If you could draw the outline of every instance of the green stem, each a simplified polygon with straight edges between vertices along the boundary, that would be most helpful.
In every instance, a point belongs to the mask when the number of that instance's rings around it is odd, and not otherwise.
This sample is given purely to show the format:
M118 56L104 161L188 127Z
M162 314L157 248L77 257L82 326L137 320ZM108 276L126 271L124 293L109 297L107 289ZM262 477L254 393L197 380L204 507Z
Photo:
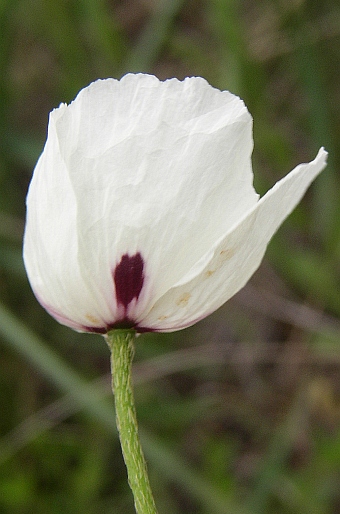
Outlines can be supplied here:
M107 334L106 339L111 351L112 388L114 393L117 423L122 450L128 474L129 484L133 493L135 502L135 507L137 514L157 514L157 512L149 482L146 464L139 437L132 384L131 372L132 362L134 354L134 343L135 335L134 331L128 330L113 330Z

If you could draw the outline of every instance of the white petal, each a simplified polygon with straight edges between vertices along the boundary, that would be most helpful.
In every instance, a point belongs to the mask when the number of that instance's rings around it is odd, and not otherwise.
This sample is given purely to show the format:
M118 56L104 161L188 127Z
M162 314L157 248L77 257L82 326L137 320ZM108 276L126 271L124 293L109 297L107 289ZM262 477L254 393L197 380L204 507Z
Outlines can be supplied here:
M252 149L252 127L251 118L242 101L230 94L213 89L201 78L188 79L182 83L174 79L161 83L153 77L128 75L121 81L99 81L83 92L85 98L77 108L74 118L64 120L69 132L78 134L75 152L70 155L67 163L77 196L78 216L84 235L84 255L89 244L98 251L91 256L102 265L113 267L123 254L141 251L148 268L146 272L153 280L148 284L153 293L147 296L153 301L177 281L212 245L221 234L237 220L242 213L256 202L257 196L253 189L250 158ZM94 135L110 133L109 141ZM107 105L106 117L101 108L101 101ZM107 97L107 88L111 91L111 106ZM68 137L60 136L60 140L68 141ZM93 269L93 263L88 262L89 269ZM143 302L139 302L140 309L144 309ZM199 231L204 223L205 231ZM112 234L107 242L107 233Z
M311 183L326 165L327 152L322 147L315 160L308 164L301 164L274 186L232 229L225 234L211 251L195 265L189 274L160 298L147 316L140 320L140 325L161 331L171 331L189 326L215 310L241 289L256 270L261 262L268 243L277 229L298 203Z
M76 195L70 182L67 168L60 153L58 142L55 132L55 125L51 116L48 138L44 151L38 162L31 182L27 199L27 215L24 242L24 256L25 266L33 289L39 300L50 313L62 322L77 329L87 326L102 326L105 322L105 316L110 316L110 312L103 302L98 301L96 305L92 292L87 286L87 277L83 276L78 260L77 227L77 208Z
M141 253L145 264L145 281L140 298L133 306L133 317L140 317L170 288L179 281L236 222L242 215L256 204L258 197L252 186L251 156L252 146L252 120L242 101L228 92L221 92L211 87L203 78L189 78L182 82L174 79L163 82L148 75L127 75L120 81L110 79L96 82L82 91L70 106L63 105L51 114L48 140L43 154L37 165L28 196L28 215L25 240L25 260L32 287L45 305L56 317L69 319L80 327L114 323L119 316L112 273L124 254Z

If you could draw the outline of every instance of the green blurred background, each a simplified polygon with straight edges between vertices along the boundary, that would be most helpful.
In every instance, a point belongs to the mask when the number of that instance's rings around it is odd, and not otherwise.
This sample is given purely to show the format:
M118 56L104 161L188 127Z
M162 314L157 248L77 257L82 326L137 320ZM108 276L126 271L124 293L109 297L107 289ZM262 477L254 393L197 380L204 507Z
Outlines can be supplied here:
M142 335L138 341L134 372L137 408L150 476L160 514L289 514L335 514L340 512L340 249L339 118L340 6L336 0L116 0L0 0L0 514L97 514L134 512L115 428L113 401L110 392L108 349L100 336L78 334L54 322L37 303L28 285L21 258L26 193L32 170L45 141L48 112L62 102L70 102L80 89L96 78L112 76L118 78L130 70L154 73L160 78L201 75L218 88L229 89L244 99L254 118L254 167L256 188L263 193L298 163L312 160L321 144L330 152L329 165L273 240L261 267L246 287L215 314L190 329L170 335Z

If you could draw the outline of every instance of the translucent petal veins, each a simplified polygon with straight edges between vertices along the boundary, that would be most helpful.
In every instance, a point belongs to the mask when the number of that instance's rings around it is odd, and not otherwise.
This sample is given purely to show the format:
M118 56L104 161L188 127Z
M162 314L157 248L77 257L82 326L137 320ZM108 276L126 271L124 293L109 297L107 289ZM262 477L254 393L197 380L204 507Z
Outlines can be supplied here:
M115 269L113 275L115 286L117 303L123 306L126 310L133 299L138 300L144 281L144 276L143 272L144 266L144 260L139 252L132 256L125 254L122 257L120 262Z

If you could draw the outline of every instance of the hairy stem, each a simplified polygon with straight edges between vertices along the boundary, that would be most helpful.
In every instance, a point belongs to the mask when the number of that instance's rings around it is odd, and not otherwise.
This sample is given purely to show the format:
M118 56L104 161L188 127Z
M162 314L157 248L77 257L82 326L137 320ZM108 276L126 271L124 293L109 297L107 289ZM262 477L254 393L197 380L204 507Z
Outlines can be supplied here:
M131 330L113 330L105 336L111 351L111 359L112 387L115 399L116 417L122 450L127 470L129 484L134 495L135 507L137 514L157 514L157 512L149 482L146 464L139 437L132 384L131 370L134 353L134 345L135 333Z

